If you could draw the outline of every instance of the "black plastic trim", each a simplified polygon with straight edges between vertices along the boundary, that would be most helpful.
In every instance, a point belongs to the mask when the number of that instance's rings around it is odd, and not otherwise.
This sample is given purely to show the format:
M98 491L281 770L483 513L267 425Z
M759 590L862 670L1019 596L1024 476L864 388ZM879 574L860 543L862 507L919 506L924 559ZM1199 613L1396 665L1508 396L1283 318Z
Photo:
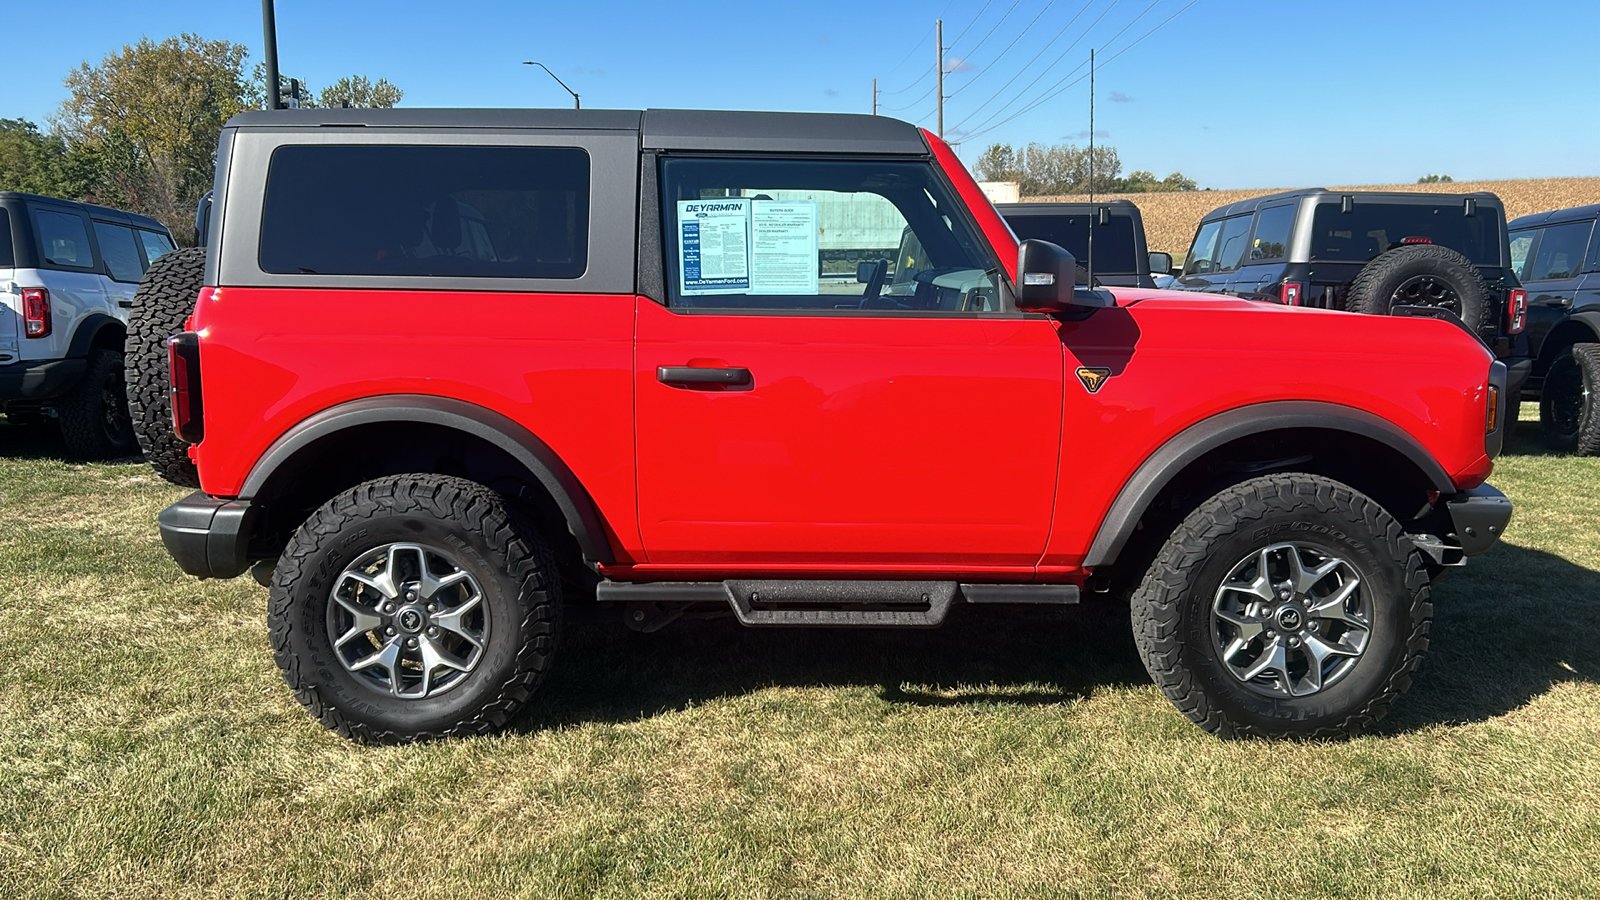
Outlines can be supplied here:
M958 586L965 601L974 604L1043 604L1064 605L1080 603L1080 589L1077 585L1061 584L975 584L963 583Z
M1485 452L1492 459L1498 457L1502 451L1506 430L1506 417L1516 413L1510 403L1510 392L1508 386L1508 368L1504 363L1497 360L1491 364L1488 377L1488 383L1494 390L1494 401L1497 406L1494 418L1496 427L1485 434Z
M1101 566L1113 564L1157 494L1188 465L1209 451L1240 438L1273 431L1301 428L1318 428L1346 432L1377 440L1405 456L1425 474L1433 488L1445 494L1456 490L1446 471L1415 439L1389 422L1362 410L1316 401L1273 401L1229 410L1196 423L1168 440L1136 470L1117 496L1099 528L1082 566Z
M0 400L46 400L60 395L71 389L83 375L87 366L86 359L77 358L45 361L25 361L0 365Z
M1487 484L1458 493L1446 500L1446 508L1463 551L1468 557L1486 552L1501 536L1513 513L1512 503L1503 493Z
M240 499L255 499L278 469L314 442L352 427L381 422L417 422L443 426L481 438L505 451L532 473L558 505L586 560L591 564L609 564L615 561L599 511L579 480L551 448L522 425L498 412L455 399L426 395L385 395L359 399L319 412L290 429L268 448L251 470L240 492Z
M86 315L78 324L65 354L67 358L86 358L92 344L102 331L107 328L115 328L126 333L126 326L119 320L111 316L96 312Z
M242 574L249 567L248 550L250 527L256 509L248 501L214 498L202 492L195 492L163 510L157 518L163 543L171 556L186 573L201 578L231 578Z

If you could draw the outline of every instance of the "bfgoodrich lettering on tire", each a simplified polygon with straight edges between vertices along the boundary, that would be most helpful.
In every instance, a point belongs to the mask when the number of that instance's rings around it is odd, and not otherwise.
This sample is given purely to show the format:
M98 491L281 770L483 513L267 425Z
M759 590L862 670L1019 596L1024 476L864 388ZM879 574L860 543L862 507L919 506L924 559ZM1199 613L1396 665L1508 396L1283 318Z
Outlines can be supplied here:
M1431 605L1425 562L1397 521L1371 499L1338 482L1312 475L1286 474L1253 479L1220 492L1193 511L1165 543L1131 600L1134 637L1148 671L1170 700L1195 723L1221 736L1330 737L1356 734L1381 717L1409 685L1428 643Z
M464 479L432 475L403 475L366 482L326 503L295 533L279 560L270 590L269 625L276 659L295 696L325 725L350 738L369 743L401 743L442 736L481 733L501 727L529 699L552 658L561 606L553 556L538 535L509 511L498 493Z

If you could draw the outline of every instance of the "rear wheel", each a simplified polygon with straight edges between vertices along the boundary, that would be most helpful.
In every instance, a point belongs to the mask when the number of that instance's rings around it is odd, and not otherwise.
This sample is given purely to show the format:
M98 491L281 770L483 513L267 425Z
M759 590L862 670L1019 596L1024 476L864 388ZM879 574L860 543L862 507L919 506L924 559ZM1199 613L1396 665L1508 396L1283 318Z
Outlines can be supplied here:
M1135 639L1148 671L1170 700L1196 724L1221 736L1330 737L1356 734L1381 717L1407 688L1427 646L1431 612L1428 575L1423 558L1394 519L1375 502L1341 483L1313 475L1289 474L1257 478L1220 492L1189 515L1162 547L1131 600Z
M1600 390L1600 343L1573 344L1552 363L1540 393L1540 411L1541 425L1548 442L1557 449L1573 451L1581 455L1600 455Z
M297 531L280 557L270 588L269 625L276 659L295 696L326 726L363 743L395 743L491 731L501 726L528 700L547 667L554 648L561 602L553 555L537 534L513 516L497 493L464 479L432 475L404 475L369 481L327 502Z
M135 436L148 461L165 480L182 486L199 487L196 465L188 458L188 443L179 438L173 429L166 339L184 330L184 322L193 312L204 280L205 248L186 248L168 252L150 266L136 291L126 343L130 409Z
M89 352L86 374L69 394L56 404L63 440L70 455L81 459L106 459L130 454L136 449L124 379L123 356L120 352L102 349Z

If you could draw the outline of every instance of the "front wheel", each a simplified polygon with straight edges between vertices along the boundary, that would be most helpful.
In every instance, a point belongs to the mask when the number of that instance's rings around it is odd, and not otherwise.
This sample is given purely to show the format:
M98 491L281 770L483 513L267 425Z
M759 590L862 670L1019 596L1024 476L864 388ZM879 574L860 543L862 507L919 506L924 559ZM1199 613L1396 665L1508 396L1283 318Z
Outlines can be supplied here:
M1554 448L1583 455L1600 455L1600 343L1582 343L1573 345L1552 362L1540 393L1540 410L1541 426L1547 440Z
M359 485L323 505L292 537L279 560L270 589L269 624L276 660L297 698L328 727L365 743L402 743L437 737L488 732L501 726L530 698L554 650L561 601L553 556L539 536L513 516L500 496L484 486L458 478L421 474L382 478Z
M1408 686L1426 648L1432 611L1425 562L1397 521L1371 499L1338 482L1304 473L1255 478L1219 493L1193 511L1165 543L1131 599L1134 636L1147 670L1171 701L1195 723L1221 736L1320 738L1353 735L1379 719Z

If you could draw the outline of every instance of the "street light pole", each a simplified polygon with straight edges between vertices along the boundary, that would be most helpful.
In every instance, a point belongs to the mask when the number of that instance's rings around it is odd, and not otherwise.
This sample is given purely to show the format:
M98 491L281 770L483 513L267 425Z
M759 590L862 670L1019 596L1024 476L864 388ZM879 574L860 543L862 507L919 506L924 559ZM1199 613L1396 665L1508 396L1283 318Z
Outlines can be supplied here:
M543 63L534 61L525 61L521 64L538 66L548 74L565 90L574 97L574 109L581 109L579 94L570 88Z

